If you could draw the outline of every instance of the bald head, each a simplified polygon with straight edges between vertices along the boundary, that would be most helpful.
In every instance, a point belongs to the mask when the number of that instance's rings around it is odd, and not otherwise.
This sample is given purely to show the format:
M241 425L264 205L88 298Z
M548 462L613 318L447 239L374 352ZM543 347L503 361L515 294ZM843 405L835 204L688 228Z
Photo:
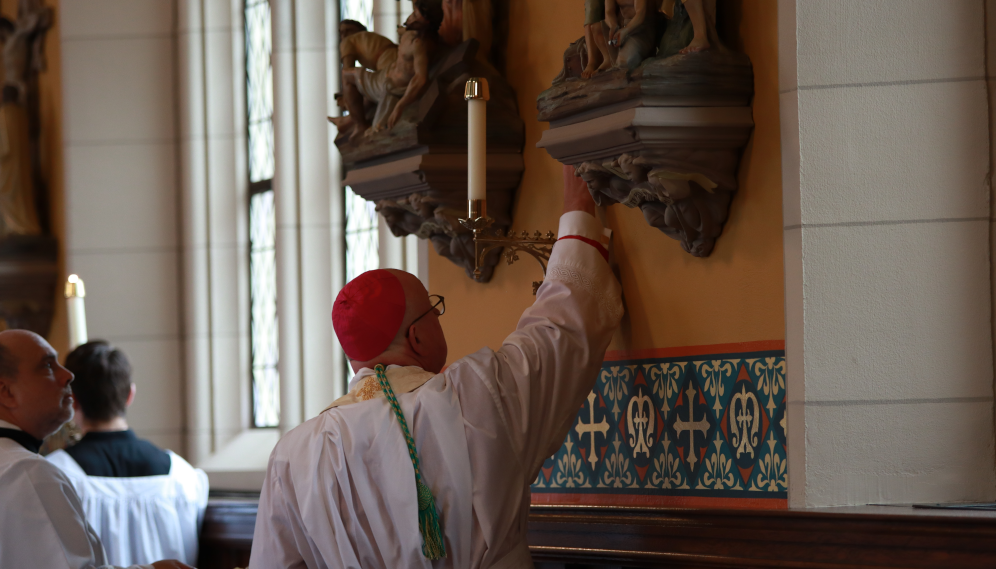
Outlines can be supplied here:
M415 365L437 374L445 364L447 353L447 343L438 319L439 315L438 310L433 309L428 293L422 283L416 276L404 271L393 269L385 269L397 278L401 285L405 296L405 312L401 325L390 345L384 352L375 358L366 362L353 361L354 370L379 364Z
M27 330L13 329L0 332L0 377L15 379L18 374L18 355L30 350L34 347L42 347L54 352L46 340L37 334Z
M0 418L17 426L40 440L52 433L72 417L72 393L69 386L73 378L72 374L58 363L56 351L41 336L26 330L7 330L0 333Z
M405 315L397 334L392 342L392 346L403 341L411 322L431 308L428 293L420 280L415 276L405 271L394 269L387 269L387 271L396 276L401 284L405 294Z

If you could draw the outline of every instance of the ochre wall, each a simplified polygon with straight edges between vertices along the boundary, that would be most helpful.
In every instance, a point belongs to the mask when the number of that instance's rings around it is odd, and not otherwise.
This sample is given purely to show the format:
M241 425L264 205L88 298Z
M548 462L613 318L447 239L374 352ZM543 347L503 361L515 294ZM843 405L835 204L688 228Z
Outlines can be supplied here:
M721 16L734 46L751 56L755 74L754 133L742 159L739 176L740 187L733 202L730 218L710 258L696 259L681 250L679 243L647 225L640 211L617 205L606 209L607 224L613 230L627 313L609 349L630 351L672 347L785 339L776 6L776 0L751 0L747 2L721 2L728 12ZM563 49L583 34L583 5L576 0L548 0L543 2L511 1L507 75L518 96L519 106L526 125L525 170L513 218L513 229L556 229L562 206L562 166L536 145L548 123L537 123L535 99L561 70ZM512 266L499 265L490 284L476 284L449 261L430 252L430 292L446 296L447 314L441 319L449 344L449 362L486 345L496 349L533 298L530 283L542 277L538 264L527 256Z
M65 282L64 266L66 240L64 187L63 180L61 60L60 40L60 0L45 0L44 4L53 7L55 14L54 23L46 35L45 51L47 70L40 75L39 81L41 121L42 125L41 142L42 170L48 185L50 208L50 224L54 235L59 241L59 264L62 276L61 282ZM65 301L61 287L55 293L55 314L47 339L62 357L67 353L68 338ZM18 0L0 0L0 15L16 20Z

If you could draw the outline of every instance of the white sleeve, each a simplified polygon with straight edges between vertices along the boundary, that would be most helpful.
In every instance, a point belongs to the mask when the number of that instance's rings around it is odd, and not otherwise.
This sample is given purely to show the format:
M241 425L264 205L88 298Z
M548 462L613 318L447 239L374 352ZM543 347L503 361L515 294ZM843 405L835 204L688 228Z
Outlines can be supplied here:
M560 446L578 410L594 385L610 340L622 317L621 289L604 256L602 225L592 216L583 212L571 212L561 216L560 239L553 249L544 283L539 289L535 303L523 313L515 330L496 353L496 400L510 433L513 447L518 451L529 483L534 478L542 462ZM577 235L583 239L564 238Z
M300 527L298 518L288 510L288 497L285 493L281 472L286 472L287 466L286 462L277 460L271 455L258 507L249 565L249 569L262 569L274 567L297 568L307 566L297 547L306 547L303 537L304 532Z
M17 466L21 470L14 483L18 488L8 488L12 493L4 507L18 512L18 533L29 537L32 547L16 548L15 557L23 552L27 557L25 566L77 569L87 569L105 566L106 560L100 540L87 522L82 505L70 481L57 467L43 460L26 460Z

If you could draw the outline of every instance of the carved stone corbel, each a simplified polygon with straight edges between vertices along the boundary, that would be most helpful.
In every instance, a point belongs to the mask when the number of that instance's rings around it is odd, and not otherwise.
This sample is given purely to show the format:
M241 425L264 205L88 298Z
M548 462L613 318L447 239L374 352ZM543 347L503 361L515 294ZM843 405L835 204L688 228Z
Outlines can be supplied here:
M737 170L742 149L747 145L753 125L751 106L752 74L749 60L743 54L708 52L648 59L631 75L622 70L601 73L588 81L570 78L572 71L565 67L564 78L538 97L539 119L551 121L538 144L562 163L575 166L576 172L586 181L596 202L603 205L619 204L641 209L647 222L681 244L685 251L699 258L710 255L728 217L732 197L737 188Z
M518 113L515 95L508 83L493 66L477 57L478 41L471 39L442 53L430 68L428 88L419 102L410 106L394 129L377 133L356 143L341 135L335 140L343 158L346 174L343 184L350 186L354 193L374 203L394 236L414 235L430 241L437 253L464 268L471 279L475 269L474 235L457 221L467 213L467 104L463 97L464 83L472 76L487 78L492 98L488 102L487 132L488 137L487 184L488 215L496 220L493 228L507 230L511 222L511 204L524 168L522 153L524 125ZM487 283L501 257L501 250L495 250L485 257L480 281Z
M425 192L416 192L400 198L376 200L376 209L384 218L393 235L400 237L412 235L429 240L437 253L465 269L468 275L473 277L475 248L473 234L459 223L459 218L466 216L466 198L461 195L455 199L434 191L430 190ZM500 258L501 250L496 250L488 253L481 269L481 281L489 281ZM489 194L489 202L496 200L499 211L506 211L509 205L502 194ZM506 230L510 222L506 215L497 225Z
M736 154L713 152L690 156L690 152L677 151L669 154L651 155L633 155L626 153L612 159L584 161L575 168L576 173L585 180L597 204L605 206L617 203L633 208L640 208L649 224L680 242L683 249L694 256L705 257L710 254L727 218L732 193L736 188L735 178L728 171L736 166Z

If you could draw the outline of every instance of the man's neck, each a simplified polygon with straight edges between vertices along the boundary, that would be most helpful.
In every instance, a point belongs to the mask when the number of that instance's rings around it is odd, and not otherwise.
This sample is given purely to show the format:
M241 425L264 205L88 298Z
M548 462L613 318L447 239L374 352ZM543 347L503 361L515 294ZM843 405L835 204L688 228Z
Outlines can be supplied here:
M17 430L23 430L19 426L12 422L0 416L0 428L3 428Z
M99 422L91 421L83 417L79 417L77 424L84 435L90 432L108 432L127 431L129 428L125 417L118 417L107 421Z
M376 359L366 362L361 362L351 361L351 365L353 369L354 373L363 368L368 368L373 369L376 365L380 364L385 366L396 365L404 367L411 366L424 367L418 359L409 354L394 350L384 352Z

